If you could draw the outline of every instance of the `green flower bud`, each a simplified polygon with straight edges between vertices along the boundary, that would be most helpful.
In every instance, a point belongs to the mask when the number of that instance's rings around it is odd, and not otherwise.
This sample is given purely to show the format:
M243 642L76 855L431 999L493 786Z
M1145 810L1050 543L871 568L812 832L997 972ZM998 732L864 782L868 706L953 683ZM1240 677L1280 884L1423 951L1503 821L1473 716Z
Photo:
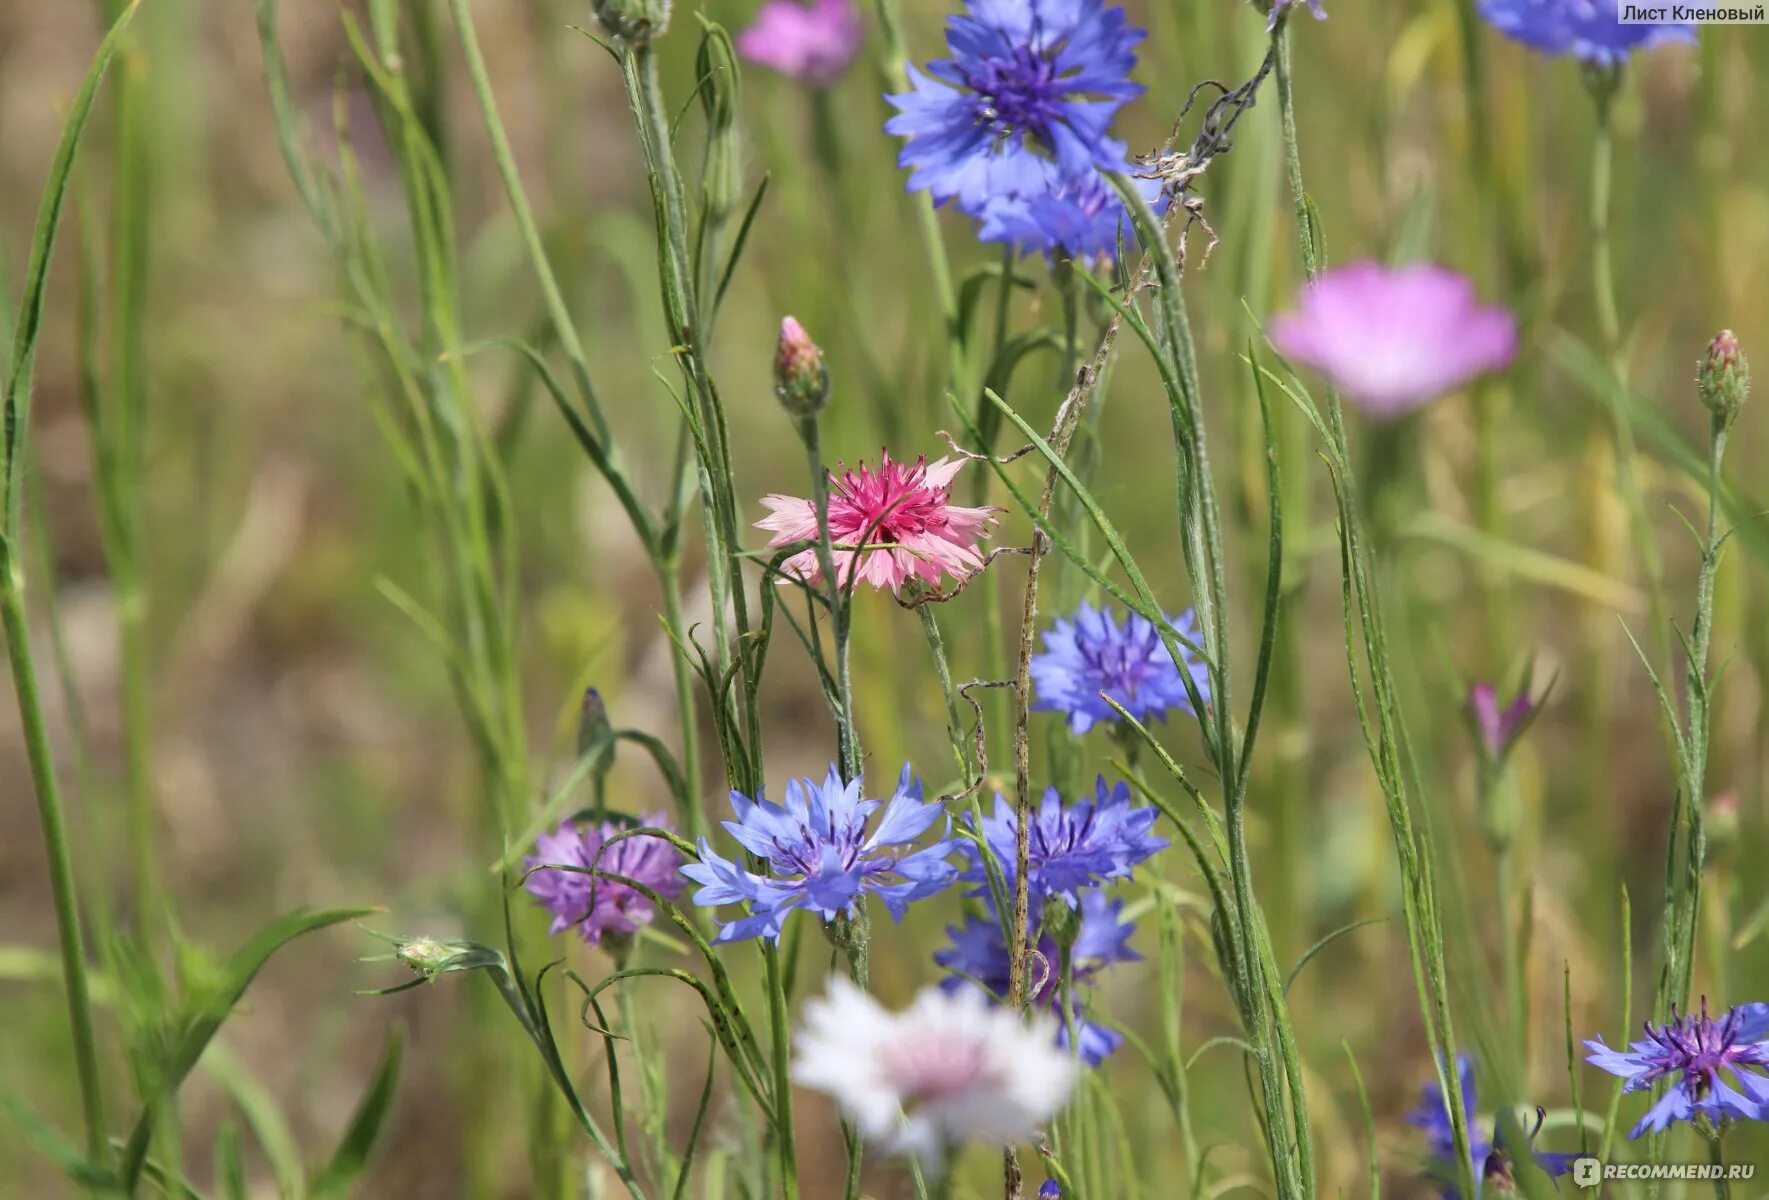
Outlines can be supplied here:
M1066 951L1072 946L1080 931L1080 913L1060 898L1052 896L1046 903L1041 916L1041 923L1045 932L1059 948ZM1052 969L1058 969L1054 963Z
M592 10L598 23L609 38L619 45L634 48L643 46L664 33L668 26L670 15L670 0L591 0Z
M1703 404L1720 419L1729 422L1734 418L1749 394L1750 380L1748 363L1732 330L1722 330L1713 340L1698 368L1698 389Z
M813 417L823 409L827 403L830 385L829 372L822 352L794 317L788 316L782 319L775 361L775 385L777 398L790 415L802 419Z
M702 17L704 31L697 55L697 75L702 82L698 92L707 125L706 151L702 181L704 210L711 229L716 231L727 224L742 200L742 144L736 120L740 107L740 72L732 39L723 27Z
M414 971L429 977L447 970L460 958L460 947L428 937L421 937L399 945L396 954L399 960Z

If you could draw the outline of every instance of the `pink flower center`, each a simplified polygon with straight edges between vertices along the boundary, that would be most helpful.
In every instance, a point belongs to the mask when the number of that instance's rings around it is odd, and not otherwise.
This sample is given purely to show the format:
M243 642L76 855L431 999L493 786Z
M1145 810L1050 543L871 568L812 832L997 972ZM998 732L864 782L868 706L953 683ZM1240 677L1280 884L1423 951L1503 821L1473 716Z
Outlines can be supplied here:
M992 1062L982 1041L956 1033L918 1031L901 1035L881 1049L879 1063L881 1074L889 1086L901 1096L905 1111L921 1104L948 1101L980 1087L998 1086L1004 1082L1004 1072Z
M924 464L908 467L886 460L875 474L863 465L856 471L846 471L838 478L832 471L831 526L838 539L850 542L863 536L866 542L900 542L915 535L943 529L950 521L947 515L948 497L944 489L926 486Z

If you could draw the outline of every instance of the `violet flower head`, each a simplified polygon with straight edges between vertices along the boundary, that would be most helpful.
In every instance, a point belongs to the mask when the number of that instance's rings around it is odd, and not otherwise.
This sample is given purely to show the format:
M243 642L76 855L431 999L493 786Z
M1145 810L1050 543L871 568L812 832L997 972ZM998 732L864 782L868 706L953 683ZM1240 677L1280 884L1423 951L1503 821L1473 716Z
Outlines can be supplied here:
M1467 710L1489 762L1498 762L1505 757L1538 711L1538 702L1525 687L1509 703L1501 706L1497 687L1490 682L1477 682L1468 689Z
M1047 789L1029 827L1028 893L1034 909L1053 896L1075 909L1084 891L1109 880L1129 877L1134 867L1166 848L1169 843L1152 832L1158 813L1153 807L1132 807L1129 788L1123 781L1109 789L1103 776L1098 778L1094 797L1065 806L1056 788ZM992 816L983 819L981 832L1011 894L1015 885L1018 822L1013 807L998 794ZM988 877L980 848L968 839L959 841L959 848L970 863L958 878L980 885L973 894L989 896Z
M599 825L567 823L536 839L535 853L524 860L531 871L524 886L553 917L550 932L555 935L575 925L586 944L599 944L606 935L629 936L654 918L654 906L645 895L624 883L578 871L548 870L549 865L599 870L636 881L664 899L673 901L686 887L678 874L683 856L668 841L649 835L631 837L607 844L622 828L606 820ZM670 820L660 812L643 816L640 823L656 828L672 828Z
M965 460L927 462L925 455L912 464L895 462L886 452L875 472L863 462L855 469L828 473L831 490L828 513L834 565L839 582L846 588L850 578L898 593L912 579L935 587L946 574L962 581L982 569L986 562L977 544L996 520L997 508L953 505L949 486ZM773 532L770 548L818 539L816 511L809 499L773 494L762 497L762 504L772 511L755 526ZM816 585L823 577L814 546L785 560L782 573Z
M1102 691L1139 720L1163 720L1170 709L1192 710L1186 683L1153 622L1131 611L1121 624L1111 612L1082 603L1072 618L1059 618L1044 635L1042 652L1031 657L1029 672L1037 693L1033 710L1066 712L1072 732L1085 733L1096 723L1115 723L1120 715L1100 697ZM1207 668L1180 643L1188 672L1200 697L1208 704L1210 696ZM1201 634L1191 611L1166 622L1186 641L1199 644Z
M1298 0L1273 0L1268 18L1268 31L1274 29L1279 21L1285 15L1287 10L1293 7ZM1328 17L1323 7L1322 0L1306 0L1308 9L1316 20L1323 20Z
M1132 251L1139 245L1133 218L1117 191L1100 173L1090 170L1078 177L1060 173L1043 187L992 197L978 209L978 239L984 242L1012 244L1025 251L1041 252L1052 258L1116 259L1120 244ZM1132 177L1144 200L1158 216L1169 204L1161 180Z
M1553 56L1568 56L1595 66L1615 66L1624 62L1635 52L1674 42L1692 43L1695 39L1694 25L1682 22L1643 22L1622 24L1616 0L1480 0L1478 11L1487 22L1511 39Z
M955 974L940 985L949 991L978 984L999 1004L1011 993L1011 958L1002 923L992 910L985 916L969 915L962 926L947 926L952 945L934 954L935 962ZM1077 988L1088 984L1113 963L1141 960L1128 943L1135 925L1121 919L1122 899L1109 899L1104 893L1093 889L1082 896L1074 941L1070 948L1070 973ZM1061 948L1047 932L1040 937L1035 947L1044 964L1031 972L1038 986L1028 1002L1055 1015L1058 1025L1057 1045L1069 1048L1069 1021L1064 1019ZM1110 1027L1087 1020L1081 997L1072 994L1068 999L1081 1060L1096 1067L1122 1044L1123 1036Z
M757 12L754 21L735 38L735 46L742 57L815 87L828 87L842 75L856 57L864 38L864 27L854 0L768 0Z
M953 200L970 212L995 197L1049 192L1059 174L1077 180L1097 170L1127 171L1126 147L1106 134L1116 110L1143 90L1128 80L1143 31L1127 25L1124 11L1101 0L969 0L964 13L949 18L946 35L951 57L930 62L926 73L910 68L911 91L886 97L899 112L885 124L887 132L907 139L899 163L911 170L909 189L929 191L937 204Z
M1626 1080L1624 1091L1643 1091L1664 1080L1670 1086L1631 1131L1630 1138L1667 1129L1671 1124L1704 1116L1715 1125L1726 1119L1769 1121L1769 1003L1752 1003L1734 1007L1719 1019L1709 1017L1705 997L1699 1015L1673 1013L1673 1020L1663 1025L1645 1024L1643 1039L1632 1043L1626 1051L1609 1048L1600 1037L1585 1042L1591 1064ZM1721 1072L1733 1078L1730 1086Z
M937 893L955 880L957 868L947 860L954 843L944 839L917 851L907 848L945 813L940 803L922 801L922 786L905 764L888 804L864 797L860 779L843 784L833 764L821 786L810 779L788 781L784 805L730 793L737 820L722 823L747 852L761 860L765 873L757 873L712 851L703 837L699 846L700 862L682 866L681 873L701 885L692 900L702 906L748 904L749 914L722 926L715 942L739 941L759 936L778 941L787 916L798 907L817 913L827 924L841 914L854 914L865 894L876 894L897 921L911 902ZM883 809L868 833L868 818Z
M1038 1200L1061 1200L1063 1193L1060 1185L1055 1178L1047 1178L1040 1188L1037 1194Z
M1461 1200L1455 1182L1458 1177L1451 1115L1439 1085L1433 1081L1423 1087L1420 1105L1406 1116L1406 1122L1425 1133L1429 1176L1439 1183L1443 1200ZM1497 1141L1497 1128L1490 1136L1475 1124L1476 1090L1472 1060L1464 1053L1456 1058L1456 1071L1474 1171L1477 1199L1483 1182L1511 1178L1511 1156L1508 1149ZM1530 1150L1536 1165L1553 1178L1569 1173L1576 1155Z
M1314 367L1371 417L1387 419L1401 416L1481 375L1505 368L1516 355L1517 325L1508 310L1478 305L1471 282L1453 271L1425 263L1391 269L1366 260L1325 272L1302 291L1295 310L1273 318L1269 331L1274 345L1291 360Z

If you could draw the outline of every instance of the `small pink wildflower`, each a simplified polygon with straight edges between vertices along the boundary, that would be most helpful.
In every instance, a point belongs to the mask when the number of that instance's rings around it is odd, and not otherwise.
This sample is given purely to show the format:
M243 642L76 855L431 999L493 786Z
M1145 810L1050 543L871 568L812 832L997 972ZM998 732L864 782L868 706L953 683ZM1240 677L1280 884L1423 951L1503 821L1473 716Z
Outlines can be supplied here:
M1292 361L1314 367L1368 415L1383 419L1396 418L1486 373L1502 369L1515 357L1517 325L1508 310L1478 305L1472 284L1457 272L1425 263L1391 269L1367 260L1324 272L1300 294L1295 310L1273 318L1269 330L1274 345Z
M753 23L736 37L736 47L744 58L811 85L824 88L834 83L856 57L864 36L864 28L853 0L814 0L809 4L794 0L770 0L759 9Z
M845 587L851 570L855 580L897 593L913 578L936 587L945 574L961 581L981 570L985 561L977 544L997 518L995 508L952 505L949 484L965 463L943 458L929 464L923 455L913 465L896 462L885 452L875 472L862 461L856 470L830 471L829 523L837 578ZM810 500L771 493L761 500L771 512L755 526L773 532L770 548L818 539L816 512ZM823 580L815 546L787 559L781 569L788 575L815 585Z

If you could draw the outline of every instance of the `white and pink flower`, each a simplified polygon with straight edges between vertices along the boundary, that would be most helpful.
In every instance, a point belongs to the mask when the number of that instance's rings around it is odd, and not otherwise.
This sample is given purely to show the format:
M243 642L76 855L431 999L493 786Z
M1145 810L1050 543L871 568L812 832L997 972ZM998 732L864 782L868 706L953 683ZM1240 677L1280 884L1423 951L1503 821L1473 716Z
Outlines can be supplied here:
M914 1155L929 1169L938 1169L945 1149L972 1142L999 1146L1030 1138L1064 1106L1074 1086L1077 1068L1071 1055L1057 1046L1057 1022L1047 1011L1027 1022L1017 1011L991 1004L979 988L925 988L904 1011L892 1013L844 977L832 978L828 995L807 1005L793 1069L794 1082L830 1095L865 1138L890 1152Z

